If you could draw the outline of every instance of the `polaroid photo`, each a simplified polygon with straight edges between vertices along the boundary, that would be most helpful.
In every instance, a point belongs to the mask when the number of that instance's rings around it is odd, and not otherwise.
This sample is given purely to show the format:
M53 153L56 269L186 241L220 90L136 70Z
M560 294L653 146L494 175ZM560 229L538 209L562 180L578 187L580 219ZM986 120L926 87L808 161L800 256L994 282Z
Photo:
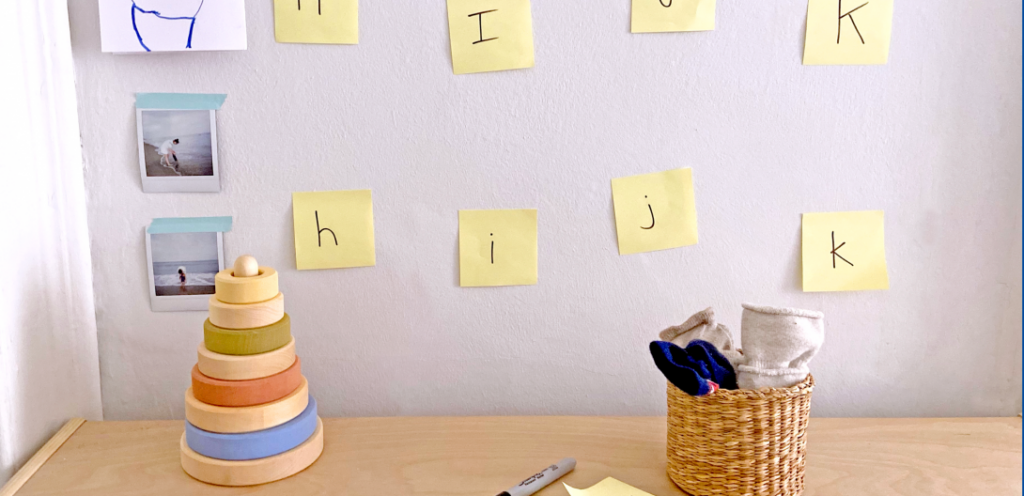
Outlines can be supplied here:
M137 108L136 113L139 159L143 190L148 193L179 192L220 192L220 185L217 154L216 110L181 110Z
M215 293L215 275L224 268L223 239L223 232L185 232L151 233L147 229L146 236L147 259L149 268L149 286L151 309L156 312L177 311L207 310L210 296Z

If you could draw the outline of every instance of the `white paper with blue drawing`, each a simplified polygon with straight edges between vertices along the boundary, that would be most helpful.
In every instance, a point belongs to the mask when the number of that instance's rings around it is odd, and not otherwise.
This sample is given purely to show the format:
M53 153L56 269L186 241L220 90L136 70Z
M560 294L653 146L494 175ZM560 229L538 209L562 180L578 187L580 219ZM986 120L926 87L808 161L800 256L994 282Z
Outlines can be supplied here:
M244 50L247 46L244 0L99 0L102 52L118 52Z

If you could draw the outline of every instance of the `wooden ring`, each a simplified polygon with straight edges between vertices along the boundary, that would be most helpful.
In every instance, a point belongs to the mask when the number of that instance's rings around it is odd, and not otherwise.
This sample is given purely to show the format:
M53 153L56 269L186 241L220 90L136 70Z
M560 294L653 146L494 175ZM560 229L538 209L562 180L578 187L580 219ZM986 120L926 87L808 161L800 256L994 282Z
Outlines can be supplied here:
M308 384L304 376L301 385L287 396L276 401L259 405L240 407L225 407L206 404L196 399L191 388L186 391L185 397L186 403L185 407L186 419L194 426L210 432L221 433L238 433L262 430L280 425L298 416L308 405Z
M307 408L297 417L283 424L266 430L249 433L233 434L212 433L199 429L186 421L185 425L186 443L190 449L200 455L221 460L250 460L274 456L297 447L312 436L318 424L316 400L311 397Z
M297 356L294 363L286 370L274 375L257 379L237 381L229 381L212 378L204 375L198 370L198 365L193 367L191 375L193 395L197 400L210 405L234 407L252 406L275 401L284 397L300 386L302 377L300 360Z
M228 329L246 329L266 326L278 321L284 316L284 300L282 292L267 301L247 304L234 304L222 302L215 296L211 296L209 300L209 320L216 326Z
M204 341L207 349L212 352L230 355L251 355L269 352L285 346L291 339L290 328L290 317L286 312L282 319L270 325L251 329L226 329L213 325L208 318L204 324Z
M316 461L323 451L323 422L318 418L316 430L310 438L293 449L277 455L260 459L240 461L220 460L200 455L188 447L184 432L180 441L181 464L184 471L197 480L211 484L225 486L247 486L271 482L291 476L303 470Z
M271 376L287 369L296 361L294 337L285 346L269 352L253 355L229 355L217 353L208 350L204 343L200 343L197 351L198 359L197 366L200 373L211 378L232 381L248 380Z
M215 277L215 295L217 299L225 303L240 304L256 303L272 299L279 293L278 286L278 274L272 267L259 267L259 275L247 277L235 277L233 268L226 269L217 273Z

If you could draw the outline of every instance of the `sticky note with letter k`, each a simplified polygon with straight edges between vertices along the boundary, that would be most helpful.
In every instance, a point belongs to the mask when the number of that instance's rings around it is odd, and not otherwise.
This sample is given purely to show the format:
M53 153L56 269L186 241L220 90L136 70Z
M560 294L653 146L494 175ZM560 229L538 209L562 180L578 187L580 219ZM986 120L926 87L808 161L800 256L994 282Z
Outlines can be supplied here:
M662 172L612 179L612 192L617 236L620 255L661 250L697 244L698 240L696 212L691 169L685 168Z
M375 262L375 248L371 190L353 190L351 191L297 192L292 195L296 261L298 270L374 266Z
M891 36L893 10L893 0L809 0L808 5L803 65L857 65L886 64L888 56Z
M275 39L278 43L340 44L358 44L358 0L274 0Z
M538 276L537 210L533 209L515 210L459 210L459 237L460 287L530 285L536 284Z
M805 292L869 290L889 288L884 246L884 213L880 211L859 211L857 212L805 213L802 217L802 268L803 288Z
M534 67L534 53L531 8L529 0L447 0L451 51L454 74L461 74Z

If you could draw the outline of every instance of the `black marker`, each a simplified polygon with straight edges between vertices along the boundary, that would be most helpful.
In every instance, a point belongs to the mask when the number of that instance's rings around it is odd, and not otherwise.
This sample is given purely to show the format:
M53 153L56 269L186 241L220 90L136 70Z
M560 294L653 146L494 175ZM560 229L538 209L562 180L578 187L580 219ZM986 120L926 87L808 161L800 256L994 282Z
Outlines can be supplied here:
M574 469L576 465L576 460L572 458L565 458L523 481L519 484L503 492L498 494L498 496L529 496L550 484Z

